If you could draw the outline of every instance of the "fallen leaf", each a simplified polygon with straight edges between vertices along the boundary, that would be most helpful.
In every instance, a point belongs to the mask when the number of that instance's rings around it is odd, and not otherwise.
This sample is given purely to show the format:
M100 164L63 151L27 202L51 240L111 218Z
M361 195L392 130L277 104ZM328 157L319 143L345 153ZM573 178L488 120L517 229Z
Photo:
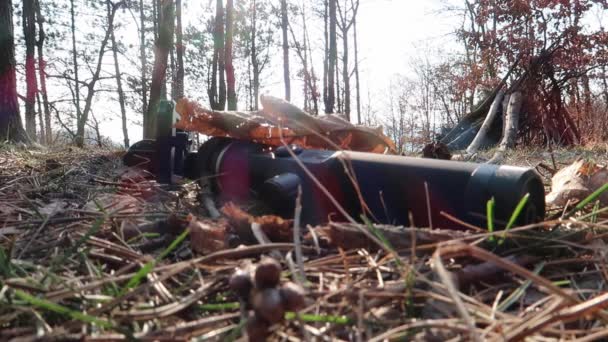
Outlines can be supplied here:
M226 223L221 221L213 222L202 221L192 218L187 228L190 230L191 247L196 252L204 255L229 248L228 239L227 227Z
M258 223L261 229L272 242L288 242L293 241L293 220L287 220L275 215L267 215L256 217L249 214L230 201L221 210L223 214L227 217L231 227L238 237L244 241L252 243L256 241L251 230L251 223Z

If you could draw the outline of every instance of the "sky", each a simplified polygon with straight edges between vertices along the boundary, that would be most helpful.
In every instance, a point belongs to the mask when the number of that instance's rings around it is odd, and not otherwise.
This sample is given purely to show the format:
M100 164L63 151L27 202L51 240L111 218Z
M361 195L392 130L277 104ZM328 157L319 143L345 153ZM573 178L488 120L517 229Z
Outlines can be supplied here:
M424 47L441 47L445 49L455 47L453 32L460 19L449 13L441 11L447 0L361 0L358 16L359 53L361 76L361 94L364 102L369 92L373 103L382 103L382 95L389 86L391 77L396 74L408 74L408 61L419 55ZM103 132L116 142L123 141L119 117L114 115L115 119L104 121L101 126ZM282 97L283 93L283 85L281 81L280 67L273 71L274 81L268 81L262 88L262 93ZM200 9L193 3L190 8L184 12L186 23L195 21ZM133 143L141 138L141 128L131 124L130 138ZM322 27L312 27L310 31L319 30L315 33L311 32L311 39L318 38L317 44L322 45ZM299 63L294 56L291 63ZM317 72L323 68L317 67ZM127 36L128 41L132 38Z

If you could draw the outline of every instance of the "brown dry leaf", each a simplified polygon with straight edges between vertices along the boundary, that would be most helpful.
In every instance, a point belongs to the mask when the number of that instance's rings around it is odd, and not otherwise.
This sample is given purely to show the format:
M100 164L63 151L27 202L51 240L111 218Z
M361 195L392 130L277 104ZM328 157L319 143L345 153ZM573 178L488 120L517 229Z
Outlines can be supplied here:
M263 110L256 112L222 112L205 109L199 104L185 98L178 101L176 108L181 117L180 121L176 124L176 128L198 132L209 136L230 137L275 146L282 146L281 135L287 143L300 145L304 148L336 150L336 146L341 149L365 152L384 153L396 153L396 148L394 142L384 135L381 130L353 125L339 115L312 116L306 113L299 108L283 100L268 96L262 96L260 100L263 106Z
M251 231L251 223L258 223L265 234L273 242L289 242L293 240L293 220L286 220L280 217L273 215L267 215L255 217L247 213L231 202L230 202L222 207L221 212L227 217L231 227L240 238L245 241L255 241L255 240Z
M580 201L608 182L608 171L605 166L599 165L591 161L579 160L555 173L552 179L551 193L546 196L546 200L547 204L557 206L564 206L569 201ZM604 205L608 204L608 193L605 193L599 197L600 202Z
M200 221L195 218L192 218L188 226L190 232L191 246L194 251L200 254L206 255L215 252L229 248L227 236L227 227L226 222L218 221L220 222L210 222Z

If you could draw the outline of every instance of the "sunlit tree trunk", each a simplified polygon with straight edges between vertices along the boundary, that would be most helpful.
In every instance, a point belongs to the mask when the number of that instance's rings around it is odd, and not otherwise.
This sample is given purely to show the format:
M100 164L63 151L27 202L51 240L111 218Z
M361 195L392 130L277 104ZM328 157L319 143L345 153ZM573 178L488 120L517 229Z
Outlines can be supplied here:
M38 38L37 42L38 62L38 66L40 85L39 93L41 94L42 106L44 113L45 143L49 145L52 141L52 137L51 116L46 85L46 61L44 57L44 43L46 39L46 35L44 29L44 21L41 13L40 2L36 0L35 4L36 18L38 26Z
M226 71L227 93L228 110L237 110L237 104L235 74L233 62L233 46L234 24L234 9L233 0L227 0L226 7L226 36L225 49Z
M329 2L328 8L329 12L329 42L327 84L327 98L325 102L325 113L333 113L334 111L336 93L335 92L336 85L335 78L336 74L337 54L337 15L336 6L337 8L336 0L328 0Z
M76 39L75 16L75 9L74 0L70 0L71 33L72 39L72 54L74 74L74 96L73 100L76 111L76 127L81 120L80 93L79 66L78 68L78 56Z
M175 0L176 6L176 42L175 46L176 50L176 83L175 98L178 99L184 97L184 60L183 56L184 50L183 40L182 25L182 0Z
M283 72L285 91L285 98L287 101L291 101L291 93L290 72L289 53L288 34L287 34L289 22L288 19L288 15L287 0L281 0L281 19L282 37L283 59Z
M129 141L127 123L127 118L125 101L125 97L122 85L122 81L120 67L118 59L118 48L113 30L112 29L110 37L112 45L112 49L115 71L115 77L117 85L118 98L121 114L121 119L123 135L123 139L124 147L127 148L130 146ZM112 15L111 14L111 8L108 2L108 16Z
M357 118L357 123L360 124L362 123L361 118L361 109L360 86L359 63L358 52L358 48L357 25L356 15L353 19L354 49L354 58L355 56L354 66L356 86L356 96ZM353 1L351 0L351 5Z
M146 58L145 35L145 22L144 5L143 0L139 0L140 14L140 30L139 34L140 44L140 53L141 75L142 107L142 113L145 115L147 112L147 106L148 102L147 97L147 63Z
M34 0L23 0L22 22L26 51L25 70L26 82L25 115L26 132L32 140L36 141L36 112L35 108L37 89L37 81L35 63L36 57L35 59L36 34L35 29L36 25L35 18L35 13Z

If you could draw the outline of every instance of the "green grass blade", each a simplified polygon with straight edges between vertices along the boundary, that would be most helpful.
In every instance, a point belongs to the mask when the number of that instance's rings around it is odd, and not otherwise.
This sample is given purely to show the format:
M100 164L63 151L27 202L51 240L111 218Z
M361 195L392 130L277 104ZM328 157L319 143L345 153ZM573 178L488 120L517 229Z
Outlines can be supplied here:
M31 305L41 309L64 315L76 320L87 323L94 324L101 327L110 329L114 327L111 322L101 319L79 312L49 301L32 296L29 294L20 290L15 289L14 292L17 297Z
M386 238L382 232L375 228L371 221L365 216L361 214L361 217L367 227L374 236L379 239L382 244L383 244L387 251L389 251L395 256L394 260L396 261L397 265L401 267L403 265L391 243Z
M518 218L519 218L529 199L530 195L528 192L519 202L515 209L511 215L511 216L499 242L499 244L505 243L504 242L507 232L512 228Z
M185 240L189 233L189 229L187 229L177 237L158 257L151 261L147 263L132 277L122 290L121 293L122 294L126 293L129 289L133 288L139 285L144 278L153 270L157 262L163 259Z
M204 311L218 311L231 310L235 310L240 308L240 303L236 302L227 302L225 303L211 303L198 305L198 309Z
M600 202L598 201L597 200L592 211L591 222L592 223L597 223L598 213L598 212L600 208Z
M608 183L606 183L582 201L574 208L569 212L567 213L565 217L567 218L571 216L578 211L582 209L588 204L594 201L600 196L607 190L608 190Z
M529 286L531 286L532 282L531 280L526 280L521 286L514 291L502 302L497 306L497 310L503 312L520 299L525 293ZM533 271L533 273L537 275L541 272L546 263L542 262L537 265Z
M495 200L493 196L488 202L487 200L486 208L487 224L487 228L489 233L493 233L494 231L494 216ZM490 236L488 240L492 242L496 240L495 239L494 236Z
M342 316L323 315L305 314L299 314L299 318L304 322L309 323L329 323L340 324L345 325L353 323L348 317ZM286 320L295 320L298 316L298 314L294 312L288 312L284 315Z

